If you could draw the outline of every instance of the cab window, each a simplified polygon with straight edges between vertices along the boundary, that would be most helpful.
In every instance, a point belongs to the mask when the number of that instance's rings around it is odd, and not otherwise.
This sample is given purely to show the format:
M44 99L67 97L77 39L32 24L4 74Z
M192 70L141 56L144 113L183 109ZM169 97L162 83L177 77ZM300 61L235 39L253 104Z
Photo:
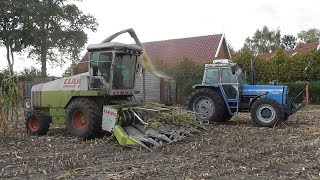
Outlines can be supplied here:
M219 70L218 68L214 68L212 69L207 69L206 76L205 80L204 78L204 83L207 84L218 84L219 82Z
M221 83L237 83L236 76L235 74L232 74L231 68L222 68L222 70Z

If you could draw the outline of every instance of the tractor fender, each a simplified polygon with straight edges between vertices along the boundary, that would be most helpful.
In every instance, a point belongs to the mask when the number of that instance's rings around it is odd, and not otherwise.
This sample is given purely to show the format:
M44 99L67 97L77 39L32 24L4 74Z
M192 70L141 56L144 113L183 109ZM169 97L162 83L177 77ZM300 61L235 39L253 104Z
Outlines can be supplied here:
M249 103L249 107L248 110L250 111L252 104L258 99L263 96L268 94L270 92L265 92L267 93L264 93L260 95L255 96Z
M201 85L194 85L193 88L194 90L199 89L210 89L216 92L217 93L222 97L222 96L219 86L205 85L199 84Z

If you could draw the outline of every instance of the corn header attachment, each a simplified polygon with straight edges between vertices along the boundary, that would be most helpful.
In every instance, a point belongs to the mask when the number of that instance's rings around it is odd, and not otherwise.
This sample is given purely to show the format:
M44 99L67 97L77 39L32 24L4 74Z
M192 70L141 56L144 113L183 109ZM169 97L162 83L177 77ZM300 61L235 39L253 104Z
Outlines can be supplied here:
M193 133L198 132L202 129L204 129L194 116L186 111L176 107L166 107L153 104L154 105L135 106L131 107L107 106L103 106L103 114L102 129L113 133L120 145L139 145L150 150L150 146L160 146L164 143L171 143L182 139L188 136L192 136Z

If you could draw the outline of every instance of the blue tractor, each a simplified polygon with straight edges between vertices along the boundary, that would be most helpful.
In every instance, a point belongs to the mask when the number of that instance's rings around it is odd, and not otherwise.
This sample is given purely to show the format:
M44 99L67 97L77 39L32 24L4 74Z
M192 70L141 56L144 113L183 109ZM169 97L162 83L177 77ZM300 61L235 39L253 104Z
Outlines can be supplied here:
M245 84L244 77L241 66L227 59L223 59L219 60L214 60L212 64L206 64L202 82L193 86L194 91L188 99L187 104L189 109L195 112L195 113L199 120L214 122L226 122L239 112L250 112L252 119L256 125L264 127L274 127L279 122L288 120L288 117L300 109L303 103L296 105L291 101L288 95L289 90L287 86L279 85L249 85Z

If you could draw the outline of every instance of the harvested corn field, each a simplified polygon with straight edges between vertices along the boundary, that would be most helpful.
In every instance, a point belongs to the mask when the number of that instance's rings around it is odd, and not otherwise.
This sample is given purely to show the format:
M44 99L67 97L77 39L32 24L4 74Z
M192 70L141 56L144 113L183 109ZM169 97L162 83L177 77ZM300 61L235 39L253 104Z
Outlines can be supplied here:
M157 148L151 152L142 148L131 148L119 146L117 142L113 136L106 136L100 139L85 141L69 136L64 128L60 127L51 128L48 135L39 137L26 135L22 124L13 134L1 139L0 154L0 178L11 178L15 177L22 178L41 179L53 178L57 179L74 178L86 179L93 178L118 179L161 178L165 179L184 178L233 179L254 179L258 178L265 179L303 178L314 179L320 179L320 106L309 106L290 117L288 121L274 128L261 128L254 126L248 114L241 114L225 124L206 124L207 131L196 134L184 140Z

